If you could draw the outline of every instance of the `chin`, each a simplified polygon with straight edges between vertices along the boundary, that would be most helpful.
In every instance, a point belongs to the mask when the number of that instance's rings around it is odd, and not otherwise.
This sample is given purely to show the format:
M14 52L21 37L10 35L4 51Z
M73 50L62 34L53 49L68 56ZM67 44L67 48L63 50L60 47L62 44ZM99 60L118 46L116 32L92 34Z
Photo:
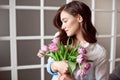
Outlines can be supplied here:
M67 34L68 37L73 36L72 34Z

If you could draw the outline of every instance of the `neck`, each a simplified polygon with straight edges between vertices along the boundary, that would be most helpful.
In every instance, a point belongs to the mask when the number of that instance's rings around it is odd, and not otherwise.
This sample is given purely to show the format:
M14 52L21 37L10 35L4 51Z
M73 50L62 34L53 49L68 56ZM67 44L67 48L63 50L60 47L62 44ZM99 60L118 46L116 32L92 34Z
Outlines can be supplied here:
M79 32L76 36L77 43L78 42L84 42L85 41L83 37L81 32Z

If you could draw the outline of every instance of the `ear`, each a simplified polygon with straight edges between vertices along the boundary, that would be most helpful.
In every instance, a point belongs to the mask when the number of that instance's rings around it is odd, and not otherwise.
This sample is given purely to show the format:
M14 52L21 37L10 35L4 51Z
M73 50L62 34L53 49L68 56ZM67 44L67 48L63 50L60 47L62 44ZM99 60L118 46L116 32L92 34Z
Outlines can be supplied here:
M80 22L80 24L83 20L82 16L78 14L77 17L78 22Z

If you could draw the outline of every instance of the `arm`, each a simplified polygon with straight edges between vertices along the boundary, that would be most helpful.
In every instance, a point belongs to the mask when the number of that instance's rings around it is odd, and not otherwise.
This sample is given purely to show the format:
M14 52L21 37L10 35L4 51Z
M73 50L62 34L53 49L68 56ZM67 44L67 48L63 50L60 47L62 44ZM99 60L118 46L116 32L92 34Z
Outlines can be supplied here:
M60 74L58 74L58 79L61 80L75 80L73 76L74 75L72 75L68 73L62 75Z
M47 65L47 72L52 75L57 75L58 73L57 72L53 72L51 69L51 64L55 63L54 62L54 60L50 57L49 57Z
M65 61L55 61L51 58L48 59L47 69L48 73L50 73L52 75L57 75L57 71L58 72L61 74L68 73L69 71L68 67L68 63Z
M98 58L97 63L95 69L95 74L96 80L108 80L109 73L109 69L108 71L109 67L108 61L109 63L108 58L108 57L107 53L105 49L104 48L102 52L101 50L101 54L97 54L99 55L99 60Z

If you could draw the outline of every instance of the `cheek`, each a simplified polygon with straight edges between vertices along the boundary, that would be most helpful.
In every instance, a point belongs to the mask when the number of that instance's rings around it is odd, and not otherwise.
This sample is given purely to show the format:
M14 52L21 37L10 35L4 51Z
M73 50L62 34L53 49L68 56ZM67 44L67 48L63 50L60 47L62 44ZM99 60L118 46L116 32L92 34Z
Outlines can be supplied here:
M75 22L71 24L73 25L70 27L74 30L79 30L80 28L79 22Z
M73 35L77 34L77 33L79 30L79 28L75 26L71 26L69 29L69 30L68 34Z
M75 27L79 26L79 23L77 19L73 19L71 22L71 25Z
M77 24L75 24L72 29L72 31L75 35L76 34L80 31L80 28L79 23Z

